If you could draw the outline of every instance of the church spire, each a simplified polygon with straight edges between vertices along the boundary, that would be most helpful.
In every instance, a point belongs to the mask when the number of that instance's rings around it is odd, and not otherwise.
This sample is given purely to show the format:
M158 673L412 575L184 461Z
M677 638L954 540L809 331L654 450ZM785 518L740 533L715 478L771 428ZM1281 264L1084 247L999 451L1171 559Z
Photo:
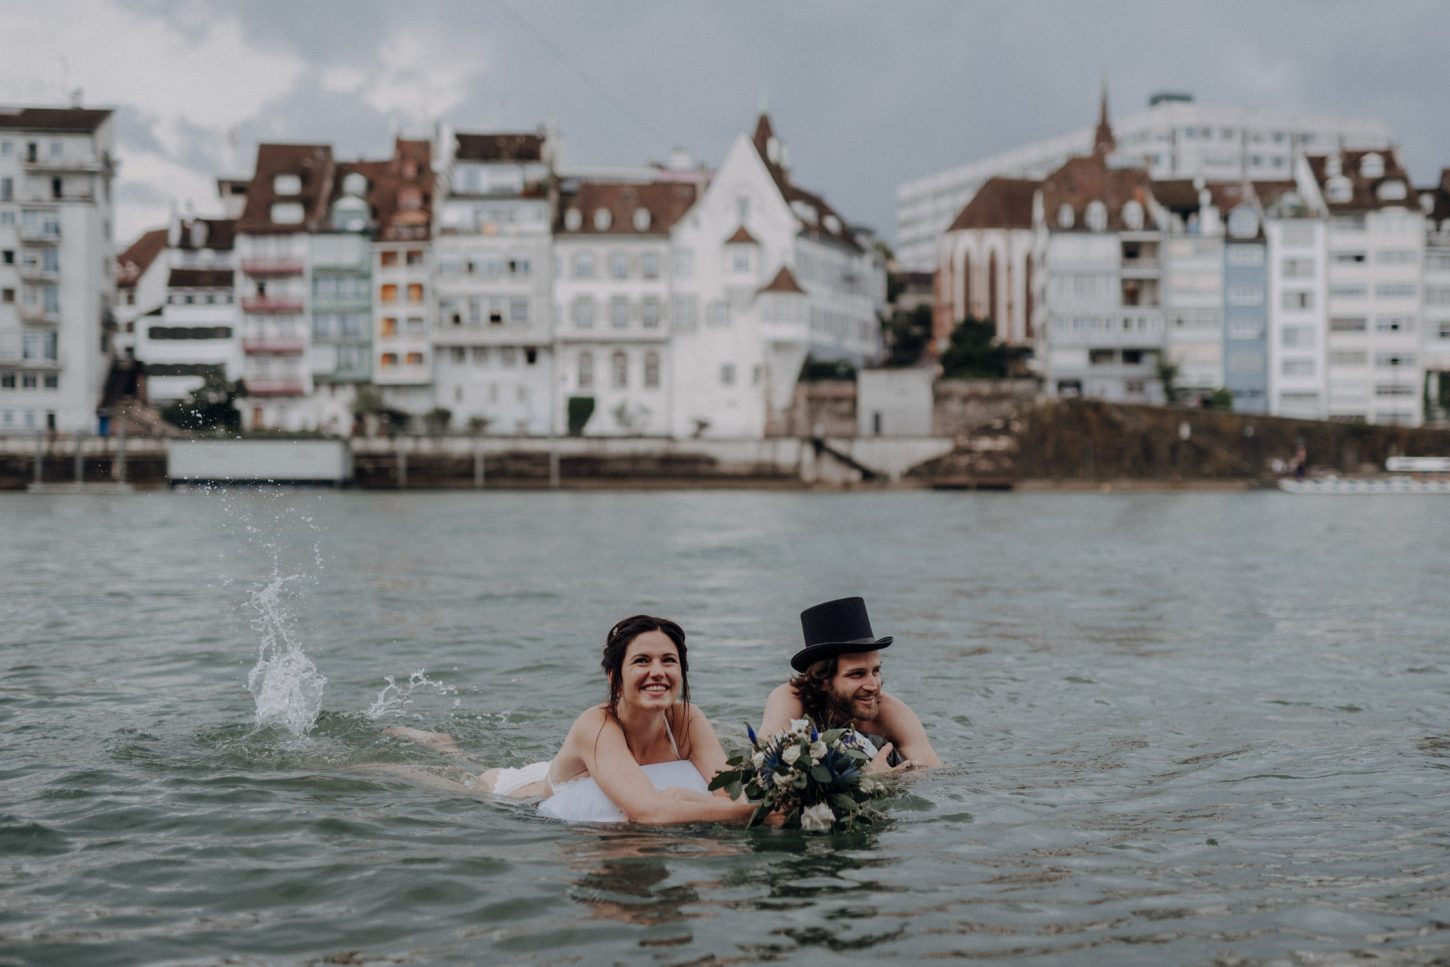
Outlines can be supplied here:
M1109 108L1106 78L1103 83L1100 101L1099 120L1094 134L1093 155L1105 159L1115 150L1116 144L1109 118Z

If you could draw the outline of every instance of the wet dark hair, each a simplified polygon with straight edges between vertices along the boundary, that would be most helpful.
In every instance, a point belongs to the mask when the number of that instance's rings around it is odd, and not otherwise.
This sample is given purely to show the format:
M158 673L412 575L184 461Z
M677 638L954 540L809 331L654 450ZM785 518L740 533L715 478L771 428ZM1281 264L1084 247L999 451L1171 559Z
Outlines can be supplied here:
M849 709L843 709L833 696L829 686L839 670L837 655L815 661L806 670L792 677L789 682L791 689L801 702L803 711L820 729L834 728L850 725L852 720Z
M609 696L605 706L607 717L619 722L617 709L622 693L622 674L624 659L629 646L640 634L656 630L664 634L675 644L678 653L681 676L681 700L685 711L682 734L676 741L682 750L686 747L689 718L690 691L688 681L688 664L685 632L678 624L667 619L641 614L623 619L615 624L607 634L601 657L601 665L609 683Z

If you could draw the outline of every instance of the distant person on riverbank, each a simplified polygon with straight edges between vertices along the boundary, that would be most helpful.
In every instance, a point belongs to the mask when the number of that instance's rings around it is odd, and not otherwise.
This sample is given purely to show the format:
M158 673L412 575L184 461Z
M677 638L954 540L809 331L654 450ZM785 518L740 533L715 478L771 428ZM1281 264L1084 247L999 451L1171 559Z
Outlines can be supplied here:
M517 768L487 769L468 789L516 799L539 799L539 813L553 818L585 822L638 822L656 824L711 822L746 824L756 804L730 799L724 792L709 793L706 782L728 764L711 722L689 700L685 633L674 621L639 614L618 622L607 635L601 662L610 689L607 702L588 708L575 719L554 759ZM388 731L446 753L460 753L452 736L397 726Z
M901 700L883 691L881 652L893 642L893 636L875 637L863 598L851 597L818 604L800 613L805 647L794 654L790 662L797 674L773 690L766 703L760 735L768 735L786 729L791 720L807 716L821 729L851 726L875 744L872 771L899 772L920 767L942 766L917 715Z

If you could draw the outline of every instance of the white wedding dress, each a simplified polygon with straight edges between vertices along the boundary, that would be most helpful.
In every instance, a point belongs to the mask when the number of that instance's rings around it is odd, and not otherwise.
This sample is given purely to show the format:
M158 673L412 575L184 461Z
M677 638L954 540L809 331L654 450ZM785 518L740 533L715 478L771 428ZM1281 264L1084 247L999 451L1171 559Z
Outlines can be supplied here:
M604 792L591 776L583 776L553 785L553 794L538 804L538 813L548 817L571 822L620 823L628 821L626 815ZM642 765L642 770L655 789L682 788L708 794L708 783L691 761L685 759ZM496 795L507 796L518 788L547 778L551 762L536 762L520 768L502 768L497 775L493 791ZM676 757L680 753L667 721L667 732Z

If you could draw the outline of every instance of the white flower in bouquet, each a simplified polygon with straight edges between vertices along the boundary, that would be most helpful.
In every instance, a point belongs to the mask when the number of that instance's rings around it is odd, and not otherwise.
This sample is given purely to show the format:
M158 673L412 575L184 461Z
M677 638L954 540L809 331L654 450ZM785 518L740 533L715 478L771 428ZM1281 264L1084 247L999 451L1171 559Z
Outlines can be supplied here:
M765 759L765 755L763 751L756 751L751 757L752 765L758 770L764 765Z
M799 735L809 735L812 728L812 725L809 719L802 718L800 719L795 719L790 722L789 731Z
M809 750L809 755L813 761L818 761L826 755L827 751L827 746L823 741L817 740L810 745Z
M801 753L800 747L796 745L791 745L782 751L781 756L781 760L788 765L793 765L798 759Z
M804 831L830 831L837 817L828 804L822 802L802 810L800 820L800 828Z

